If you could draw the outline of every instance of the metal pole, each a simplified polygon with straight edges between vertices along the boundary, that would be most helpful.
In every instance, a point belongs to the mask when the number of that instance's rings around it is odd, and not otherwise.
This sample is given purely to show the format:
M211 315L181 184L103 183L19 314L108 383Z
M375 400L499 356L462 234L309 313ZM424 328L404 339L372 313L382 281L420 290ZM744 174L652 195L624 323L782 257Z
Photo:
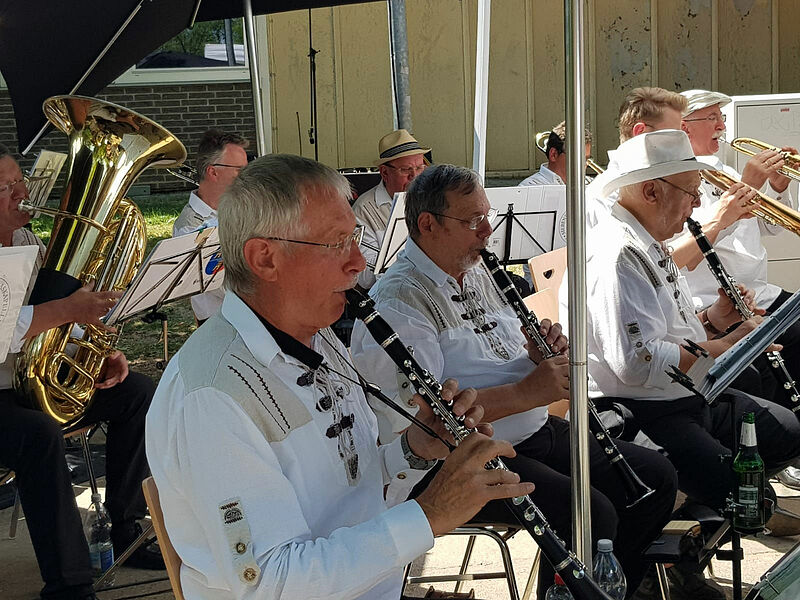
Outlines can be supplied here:
M573 551L584 564L590 565L592 553L591 538L590 476L588 454L588 408L586 306L585 196L583 172L585 172L583 46L583 0L565 0L566 101L567 105L566 124L567 180L566 185L567 207L568 267L570 354L570 411L573 532Z
M233 37L233 31L231 19L224 19L225 44L227 64L230 66L236 66L236 61Z
M257 53L256 39L251 0L243 0L244 24L249 67L253 100L257 152L259 156L263 155L266 150L266 137L264 127L264 119L261 92Z
M402 128L413 132L409 75L409 59L406 14L405 0L388 0L390 35L390 44L392 59L392 71L395 95L394 99L397 117L397 128Z
M478 0L476 60L475 95L473 142L473 169L479 173L482 179L485 175L486 134L487 118L488 88L490 37L491 0Z

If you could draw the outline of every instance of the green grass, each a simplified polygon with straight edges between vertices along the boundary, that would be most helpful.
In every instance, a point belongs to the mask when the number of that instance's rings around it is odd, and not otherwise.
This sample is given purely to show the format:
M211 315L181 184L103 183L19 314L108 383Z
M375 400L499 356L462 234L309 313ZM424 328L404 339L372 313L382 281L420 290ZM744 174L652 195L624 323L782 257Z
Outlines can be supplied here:
M119 347L126 355L133 369L148 375L156 381L160 378L161 370L156 366L163 358L162 322L146 323L140 319L134 319L124 324ZM171 236L173 222L188 199L188 194L184 192L135 198L134 202L138 205L146 220L148 237L147 252L151 250L157 241ZM170 357L176 352L195 329L195 321L188 299L168 304L163 310L168 320L168 344ZM32 221L33 230L47 245L53 221L48 217L41 217Z

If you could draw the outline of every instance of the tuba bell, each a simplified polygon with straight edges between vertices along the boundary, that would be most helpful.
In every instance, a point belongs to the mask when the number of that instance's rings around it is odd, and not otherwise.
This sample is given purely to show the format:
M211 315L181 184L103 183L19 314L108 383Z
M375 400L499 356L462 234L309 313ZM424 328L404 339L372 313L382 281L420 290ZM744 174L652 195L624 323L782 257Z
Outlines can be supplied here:
M84 285L93 283L95 291L123 290L130 283L143 259L147 239L144 219L138 207L123 196L141 172L149 166L176 166L186 159L186 151L182 143L168 131L153 121L123 107L97 99L77 96L57 96L44 101L43 110L49 121L70 138L65 190L58 209L37 208L21 203L20 209L36 210L53 216L54 222L50 241L30 299L31 305L65 297ZM73 424L79 421L91 402L106 359L114 352L119 335L88 324L81 338L73 335L73 322L42 333L26 341L17 359L14 387L31 405L63 423ZM67 345L78 348L73 354Z

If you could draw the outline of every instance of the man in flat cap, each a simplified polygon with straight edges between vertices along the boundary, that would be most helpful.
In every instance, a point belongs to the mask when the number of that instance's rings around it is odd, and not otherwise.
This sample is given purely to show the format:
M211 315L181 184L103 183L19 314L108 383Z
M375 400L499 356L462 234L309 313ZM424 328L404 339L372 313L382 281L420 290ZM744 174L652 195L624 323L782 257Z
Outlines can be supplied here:
M376 162L381 176L381 183L361 195L352 207L357 220L364 228L362 251L368 266L359 276L358 283L361 288L368 289L375 283L374 267L390 215L394 194L406 191L407 187L426 167L424 155L432 150L422 146L406 129L398 129L380 138L378 146L379 157Z

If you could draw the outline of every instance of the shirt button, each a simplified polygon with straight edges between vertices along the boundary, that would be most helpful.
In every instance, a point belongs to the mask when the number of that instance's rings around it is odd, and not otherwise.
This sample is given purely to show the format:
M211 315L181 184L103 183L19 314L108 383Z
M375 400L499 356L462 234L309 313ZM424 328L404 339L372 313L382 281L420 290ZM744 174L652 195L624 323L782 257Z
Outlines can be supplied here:
M407 405L411 407L414 407L415 405L415 403L413 397L407 401Z
M257 576L256 571L251 567L247 567L243 572L243 576L246 581L250 582L255 580Z
M246 544L240 542L236 544L235 549L238 554L243 554L245 553L247 548Z
M652 359L653 358L649 355L646 355L644 359L646 362L650 362Z
M407 479L406 478L407 476L405 472L401 472L397 474L397 478L401 480Z

